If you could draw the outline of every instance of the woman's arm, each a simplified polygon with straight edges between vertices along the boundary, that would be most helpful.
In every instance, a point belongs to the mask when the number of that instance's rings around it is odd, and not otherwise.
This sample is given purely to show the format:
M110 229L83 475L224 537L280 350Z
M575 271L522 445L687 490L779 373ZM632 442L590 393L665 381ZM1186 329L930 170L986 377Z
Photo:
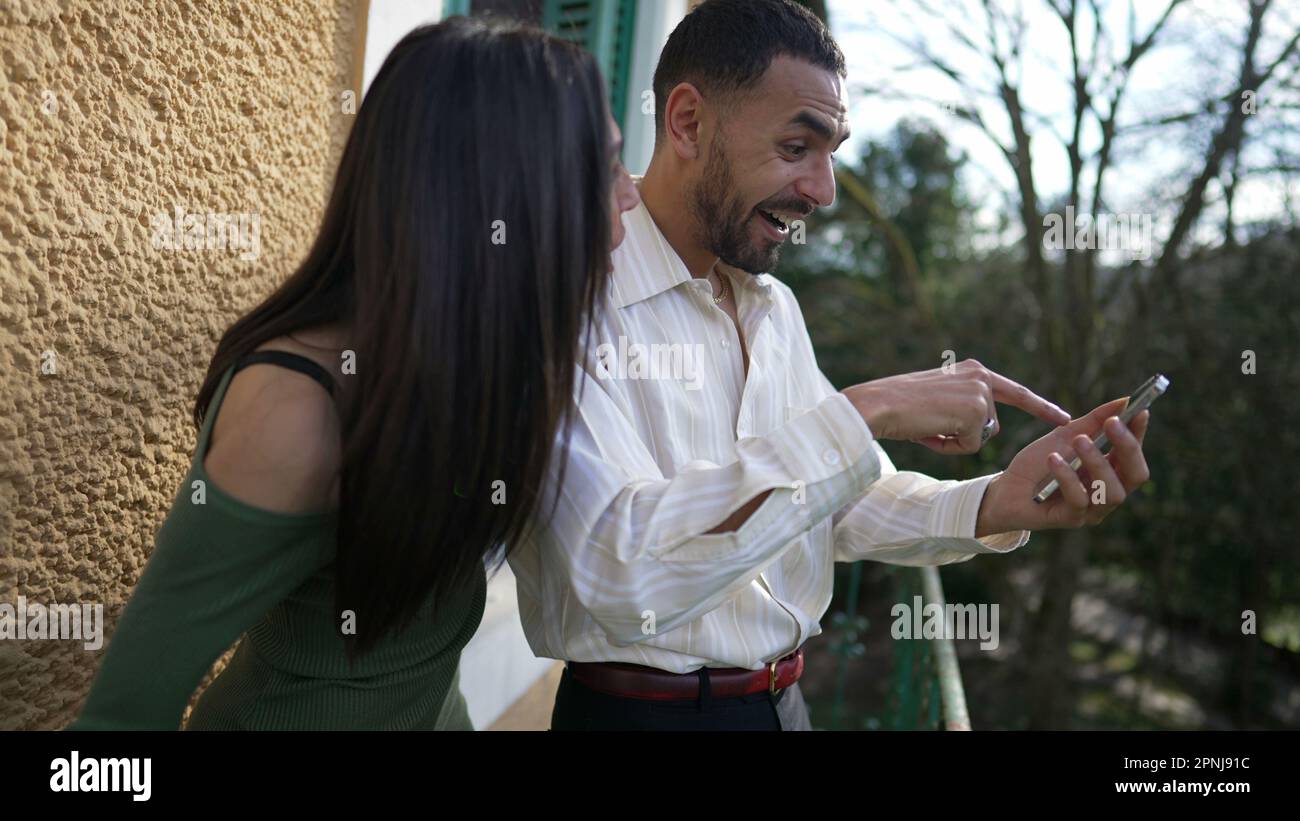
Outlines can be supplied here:
M156 537L154 550L118 625L81 713L70 729L177 729L190 697L215 660L268 611L331 560L334 524L330 501L338 460L337 424L329 395L305 377L280 369L257 367L242 371L230 382L206 458L197 457Z

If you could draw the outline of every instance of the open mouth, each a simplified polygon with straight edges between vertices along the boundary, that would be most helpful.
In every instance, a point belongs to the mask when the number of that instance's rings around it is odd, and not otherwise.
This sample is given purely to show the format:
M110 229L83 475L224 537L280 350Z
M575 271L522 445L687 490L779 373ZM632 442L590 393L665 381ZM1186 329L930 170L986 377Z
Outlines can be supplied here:
M761 209L757 209L759 214L769 223L779 231L783 232L788 230L788 224L775 214Z

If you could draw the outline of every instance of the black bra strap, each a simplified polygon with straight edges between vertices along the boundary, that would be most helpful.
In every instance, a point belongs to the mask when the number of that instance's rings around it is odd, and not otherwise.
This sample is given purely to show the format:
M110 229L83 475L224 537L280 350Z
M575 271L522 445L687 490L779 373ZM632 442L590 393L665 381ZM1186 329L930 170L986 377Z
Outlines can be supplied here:
M234 368L235 372L254 364L271 364L287 368L308 376L318 382L332 395L334 391L334 382L329 373L316 362L300 355L278 350L258 350L245 355L236 362Z

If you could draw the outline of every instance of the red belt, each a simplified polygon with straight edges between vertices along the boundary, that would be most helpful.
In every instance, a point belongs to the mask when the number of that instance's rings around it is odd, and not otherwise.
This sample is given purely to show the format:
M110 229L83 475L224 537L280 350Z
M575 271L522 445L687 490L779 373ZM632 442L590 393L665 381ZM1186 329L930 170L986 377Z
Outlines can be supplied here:
M610 662L588 663L570 662L567 667L574 679L593 690L620 697L654 700L691 700L699 697L699 672L678 674L634 664ZM802 648L760 670L732 668L707 668L711 698L721 698L748 695L766 691L773 694L790 686L799 680L804 669Z

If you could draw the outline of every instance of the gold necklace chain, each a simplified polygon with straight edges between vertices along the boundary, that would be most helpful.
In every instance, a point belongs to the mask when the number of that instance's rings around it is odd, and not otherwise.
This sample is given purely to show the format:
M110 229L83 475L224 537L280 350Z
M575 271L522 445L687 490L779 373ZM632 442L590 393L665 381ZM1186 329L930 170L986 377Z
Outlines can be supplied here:
M726 299L728 295L728 287L726 278L719 273L718 276L721 288L720 295L712 297L715 305L721 305Z

